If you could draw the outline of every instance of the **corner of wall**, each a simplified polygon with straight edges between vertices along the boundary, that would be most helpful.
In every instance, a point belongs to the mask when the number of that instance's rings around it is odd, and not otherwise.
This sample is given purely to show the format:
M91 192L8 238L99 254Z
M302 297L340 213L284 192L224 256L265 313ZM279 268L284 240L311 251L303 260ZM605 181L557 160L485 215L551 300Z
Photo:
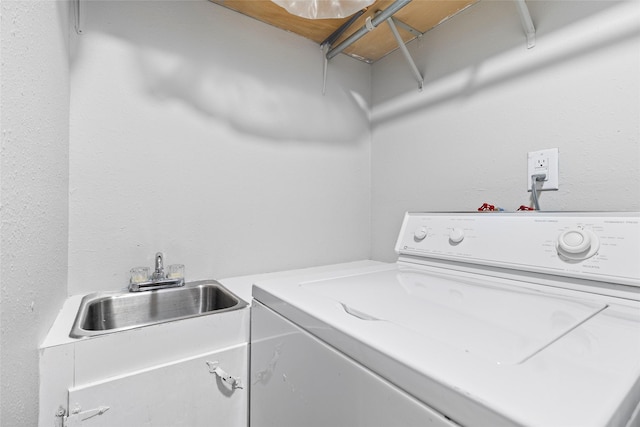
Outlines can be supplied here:
M68 49L68 2L29 2L3 1L0 47L2 59L1 84L2 89L1 106L2 149L0 160L0 195L2 202L2 223L0 231L0 288L2 303L0 312L2 393L0 407L1 425L37 425L39 346L53 322L67 295L69 90Z

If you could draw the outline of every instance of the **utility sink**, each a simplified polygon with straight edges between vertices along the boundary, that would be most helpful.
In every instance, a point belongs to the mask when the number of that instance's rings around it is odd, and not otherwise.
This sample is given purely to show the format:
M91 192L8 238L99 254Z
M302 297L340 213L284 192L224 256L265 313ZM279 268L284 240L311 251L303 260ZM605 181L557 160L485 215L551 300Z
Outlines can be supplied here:
M218 282L213 280L190 282L181 287L146 291L142 292L103 292L86 295L82 300L70 335L73 339L100 335L172 321L199 316L208 315L236 310L246 307L247 303L236 296Z

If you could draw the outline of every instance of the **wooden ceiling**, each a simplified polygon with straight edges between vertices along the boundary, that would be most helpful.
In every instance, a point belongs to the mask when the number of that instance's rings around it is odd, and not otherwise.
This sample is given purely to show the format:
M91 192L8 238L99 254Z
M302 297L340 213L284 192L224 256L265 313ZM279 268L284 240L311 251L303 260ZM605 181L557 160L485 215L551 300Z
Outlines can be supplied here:
M349 17L340 19L319 19L315 20L303 18L290 14L284 9L269 0L210 0L215 3L284 30L292 32L316 42L320 44L332 34L344 23L349 21ZM421 33L425 32L479 0L414 0L394 14L394 18L398 19ZM387 24L381 23L378 27L344 50L345 54L367 62L374 62L397 48L398 44ZM365 13L352 24L333 45L334 47L365 25L365 21L369 16L373 17L376 12L386 9L394 0L378 0L367 8ZM399 32L406 44L416 36L398 26Z

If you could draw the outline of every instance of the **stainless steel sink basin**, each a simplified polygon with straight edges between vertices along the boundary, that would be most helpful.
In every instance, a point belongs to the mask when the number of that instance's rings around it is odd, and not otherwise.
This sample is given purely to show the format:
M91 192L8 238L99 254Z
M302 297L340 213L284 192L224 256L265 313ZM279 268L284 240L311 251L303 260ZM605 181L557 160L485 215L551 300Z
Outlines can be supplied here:
M192 282L178 288L163 289L141 292L106 292L87 295L82 300L70 336L74 338L80 338L105 334L198 316L215 314L243 308L249 305L233 294L215 280Z

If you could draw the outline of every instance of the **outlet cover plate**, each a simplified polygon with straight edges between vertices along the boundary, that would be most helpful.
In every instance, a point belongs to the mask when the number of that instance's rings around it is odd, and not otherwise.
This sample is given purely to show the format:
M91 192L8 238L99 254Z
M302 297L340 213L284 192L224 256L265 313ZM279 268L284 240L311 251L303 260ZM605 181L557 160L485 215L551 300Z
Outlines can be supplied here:
M559 190L559 171L558 162L559 152L558 148L553 148L530 152L529 151L527 158L527 187L528 191L531 191L531 176L535 174L544 173L547 175L546 180L538 182L537 187L538 191L551 190Z

